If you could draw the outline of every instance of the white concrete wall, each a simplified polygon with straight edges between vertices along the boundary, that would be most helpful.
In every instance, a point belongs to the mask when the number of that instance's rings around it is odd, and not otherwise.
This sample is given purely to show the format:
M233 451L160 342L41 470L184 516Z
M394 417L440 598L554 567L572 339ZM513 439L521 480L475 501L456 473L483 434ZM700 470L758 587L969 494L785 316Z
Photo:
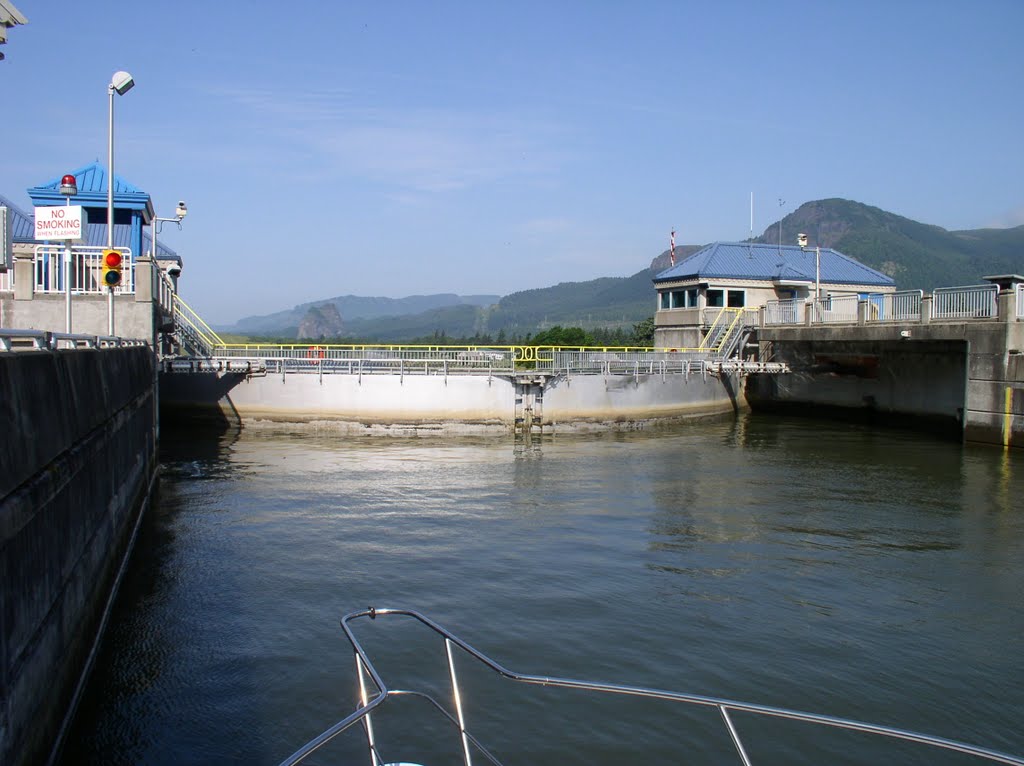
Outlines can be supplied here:
M710 375L706 381L699 375L691 375L688 379L681 374L663 375L633 375L604 376L590 375L551 379L544 390L543 420L556 425L585 422L633 422L646 420L671 419L733 411L735 407L746 408L746 403L741 392L734 406L727 384ZM743 388L737 383L732 388Z
M333 374L278 374L247 378L241 374L211 373L168 373L161 376L161 406L166 409L165 420L204 414L250 424L262 421L285 423L351 423L369 426L481 426L512 430L526 402L544 427L569 428L577 424L618 424L728 412L747 405L741 393L736 403L731 392L743 387L733 379L724 383L713 377L673 375L584 375L550 378L541 392L539 405L535 400L538 386L523 386L510 376L460 375L365 375Z

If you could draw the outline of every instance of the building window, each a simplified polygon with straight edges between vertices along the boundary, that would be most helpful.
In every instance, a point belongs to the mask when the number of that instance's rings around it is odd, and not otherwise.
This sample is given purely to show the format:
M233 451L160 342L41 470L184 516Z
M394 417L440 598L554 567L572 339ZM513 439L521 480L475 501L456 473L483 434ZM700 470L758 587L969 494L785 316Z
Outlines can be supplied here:
M724 307L724 291L720 289L708 289L706 292L706 305L709 307Z
M698 288L691 288L686 291L686 295L687 305L690 308L696 308L698 304L698 295L699 291Z
M743 308L745 305L745 290L728 290L728 300L727 305L731 308Z
M671 300L672 308L676 309L685 308L685 292L680 290L681 291L673 291Z
M671 294L667 291L660 293L660 309L665 310L671 308L670 302Z

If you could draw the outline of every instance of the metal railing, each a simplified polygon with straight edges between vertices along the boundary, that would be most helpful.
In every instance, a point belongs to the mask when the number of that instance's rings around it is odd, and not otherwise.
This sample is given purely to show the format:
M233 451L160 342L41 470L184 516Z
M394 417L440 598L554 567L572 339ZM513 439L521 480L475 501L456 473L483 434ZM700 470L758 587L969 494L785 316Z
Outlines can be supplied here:
M182 343L190 354L194 356L213 356L216 349L225 347L224 341L217 334L177 293L172 293L174 324Z
M411 696L427 701L458 738L464 766L472 766L473 754L479 754L490 763L501 766L501 761L480 742L469 730L455 663L455 650L506 680L529 685L580 690L603 694L654 699L717 710L742 766L751 766L751 761L732 714L745 713L768 719L784 719L874 735L891 740L912 742L925 747L958 752L992 762L1024 766L1024 758L944 738L853 720L713 697L649 688L518 673L506 668L474 648L454 634L418 612L400 609L370 609L348 614L341 620L341 626L354 652L359 689L357 710L334 724L283 761L280 766L292 766L301 762L349 728L361 722L372 766L380 766L390 761L382 753L382 744L378 742L373 723L373 713L392 697ZM351 622L367 618L374 619L394 616L412 618L443 639L451 696L450 708L438 701L429 693L413 690L389 689L353 632Z
M91 348L103 348L147 345L146 341L138 339L126 339L114 336L102 336L52 332L30 329L0 329L0 351L9 352L24 350L49 350Z
M34 249L34 293L63 293L65 289L65 280L70 275L70 289L73 294L104 294L108 288L102 283L102 253L107 248L91 246L74 246L71 250L72 259L70 272L64 267L64 245L37 245ZM122 253L122 283L113 289L116 294L135 293L133 257L130 248L114 248Z
M859 321L860 304L865 304L865 323L902 322L920 322L922 315L923 290L914 290L892 293L874 293L866 295L831 296L821 298L811 304L811 324L854 323ZM766 302L764 309L764 325L804 324L805 301L793 299Z
M719 308L705 310L705 322L708 326L708 330L703 339L698 350L711 354L717 358L723 358L731 354L734 350L745 326L756 324L756 312L741 308Z
M172 282L169 276L160 269L155 268L156 275L157 291L156 297L159 307L165 312L172 315L174 311L174 301L176 293Z
M812 304L811 322L817 324L835 324L844 323L855 324L858 319L858 308L860 300L855 294L847 296L829 296L816 298Z
M998 288L995 284L958 287L935 288L933 292L932 311L932 319L995 318L998 314L997 304Z
M545 373L549 374L658 375L676 374L705 376L722 372L770 371L751 363L737 363L723 367L726 357L703 348L659 349L644 347L571 347L522 345L497 347L384 345L218 344L188 324L178 328L190 345L203 345L203 352L190 355L221 364L189 364L187 359L166 368L175 372L227 370L231 361L244 362L249 370L277 374L421 375L474 374L480 375ZM231 370L243 369L237 365Z
M794 299L786 300L771 300L766 303L764 309L764 325L781 325L802 324L805 301Z
M1024 319L1024 283L1020 283L1016 285L1016 315L1018 319Z
M924 294L922 290L913 290L882 294L873 294L868 297L869 304L868 321L920 321L922 314L922 305Z

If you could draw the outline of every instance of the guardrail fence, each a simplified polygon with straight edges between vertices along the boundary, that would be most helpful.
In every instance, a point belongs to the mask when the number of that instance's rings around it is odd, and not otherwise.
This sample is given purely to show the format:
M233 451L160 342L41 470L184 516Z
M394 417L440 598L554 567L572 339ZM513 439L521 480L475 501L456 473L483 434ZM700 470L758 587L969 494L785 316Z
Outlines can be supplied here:
M1024 319L1024 283L1021 283L1016 286L1016 315L1018 319Z
M839 323L856 323L858 315L859 296L854 295L848 296L837 296L819 297L813 302L812 313L812 323L830 324Z
M34 293L63 293L65 289L65 280L70 277L70 289L73 294L96 294L105 293L107 289L102 282L102 253L107 248L90 246L72 246L72 259L70 273L66 268L64 261L64 245L37 245L34 250ZM116 294L135 293L134 263L130 248L116 248L122 255L122 283L113 289ZM9 280L13 286L14 277L12 273Z
M829 296L810 302L810 324L857 324L862 303L864 305L864 320L867 324L889 322L921 322L924 296L923 290L863 295ZM931 319L995 318L998 314L997 306L998 286L994 284L962 287L936 288L933 294ZM804 324L806 301L791 299L767 302L764 308L763 321L766 326ZM1018 294L1024 294L1024 285L1018 285ZM1018 313L1021 309L1022 300L1018 299Z
M933 292L932 319L992 318L997 316L997 306L998 286L994 284L960 287L936 288Z
M767 302L764 309L764 324L771 325L803 324L803 309L805 302L801 300L789 299L787 300L775 300Z

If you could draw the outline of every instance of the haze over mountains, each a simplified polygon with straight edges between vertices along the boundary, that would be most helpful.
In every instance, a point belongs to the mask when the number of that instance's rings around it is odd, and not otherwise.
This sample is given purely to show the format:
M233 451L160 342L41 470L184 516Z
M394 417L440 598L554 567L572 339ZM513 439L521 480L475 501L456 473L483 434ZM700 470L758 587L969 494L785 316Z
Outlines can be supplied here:
M383 340L400 341L442 333L450 337L532 333L556 325L596 328L627 328L655 313L654 275L669 267L668 249L632 276L603 278L518 292L502 297L495 295L462 296L447 294L400 298L341 296L311 302L271 314L244 318L223 331L253 336L292 338ZM781 241L785 244L795 244L799 232L807 233L812 246L832 247L894 278L898 288L930 291L933 287L977 284L984 275L1024 272L1024 227L952 231L908 219L862 203L835 198L808 202L781 220ZM753 241L764 243L779 242L780 225L777 220ZM696 252L702 245L676 245L677 262Z

